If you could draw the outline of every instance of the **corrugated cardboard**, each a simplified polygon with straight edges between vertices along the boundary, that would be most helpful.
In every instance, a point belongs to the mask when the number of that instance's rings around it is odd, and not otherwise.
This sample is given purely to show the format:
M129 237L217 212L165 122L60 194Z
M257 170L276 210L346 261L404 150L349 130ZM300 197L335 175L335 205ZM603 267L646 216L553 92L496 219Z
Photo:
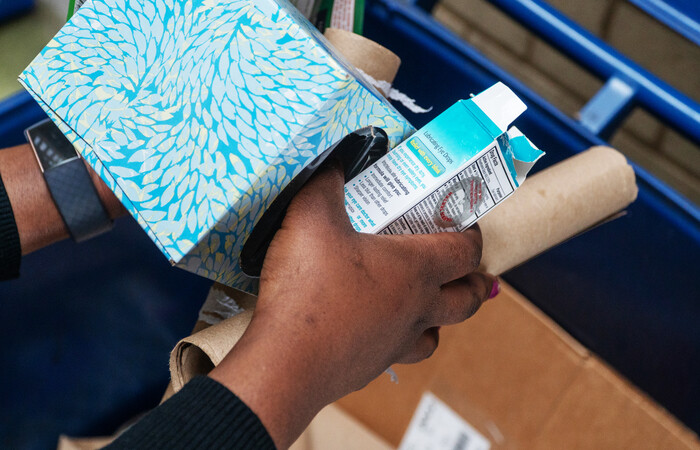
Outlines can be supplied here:
M510 287L504 286L501 295L486 303L475 317L460 325L442 328L440 346L432 358L413 366L394 366L400 383L392 384L387 376L382 376L362 390L340 400L338 404L374 432L394 446L399 444L423 392L431 391L491 441L492 448L594 449L643 448L700 448L700 440L672 416L620 377Z

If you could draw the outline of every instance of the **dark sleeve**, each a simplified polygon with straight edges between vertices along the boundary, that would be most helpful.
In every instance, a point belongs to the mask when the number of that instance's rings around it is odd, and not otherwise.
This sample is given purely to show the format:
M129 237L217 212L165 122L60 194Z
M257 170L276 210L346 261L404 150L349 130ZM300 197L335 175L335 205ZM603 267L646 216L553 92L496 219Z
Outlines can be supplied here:
M19 276L19 270L21 259L21 251L19 235L11 205L1 177L0 178L0 281L15 278Z
M112 449L274 449L274 443L258 417L235 395L225 387L208 377L197 377L184 386L182 390L152 411L123 434L106 448Z

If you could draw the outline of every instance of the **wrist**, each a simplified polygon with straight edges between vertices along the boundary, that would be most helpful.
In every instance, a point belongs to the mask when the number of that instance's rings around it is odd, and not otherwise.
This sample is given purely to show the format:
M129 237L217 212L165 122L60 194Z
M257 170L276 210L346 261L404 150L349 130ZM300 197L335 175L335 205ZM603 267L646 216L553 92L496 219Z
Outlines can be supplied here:
M107 191L102 188L102 199L98 190L102 187L101 183L90 171L74 146L50 119L46 119L33 125L25 130L26 137L35 154L48 190L72 239L77 242L82 242L109 231L113 225L113 216L119 214L115 204L111 203L112 208L111 215L105 204Z
M286 339L283 347L275 337L275 333L268 330L259 339L252 324L234 348L208 376L226 387L237 395L260 419L278 448L287 448L297 439L318 412L331 401L322 396L326 391L311 367L308 353L293 350L298 347Z
M109 214L110 218L114 220L127 214L127 211L122 204L95 171L83 160L87 169L93 184L100 200Z
M19 236L22 254L25 255L51 244L69 237L68 229L53 199L34 152L28 143L0 151L0 168L8 197L12 207ZM100 200L103 204L109 215L113 219L125 215L126 211L119 201L93 170L87 169Z
M68 237L69 233L51 196L34 153L28 143L0 151L0 164L8 197L12 206L20 239L22 254L25 255L45 246Z

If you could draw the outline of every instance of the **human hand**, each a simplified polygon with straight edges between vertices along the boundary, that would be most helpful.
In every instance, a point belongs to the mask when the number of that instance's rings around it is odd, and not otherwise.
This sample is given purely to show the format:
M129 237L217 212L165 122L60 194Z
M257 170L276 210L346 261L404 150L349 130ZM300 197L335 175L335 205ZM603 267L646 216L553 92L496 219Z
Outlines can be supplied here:
M481 236L477 227L461 233L392 236L360 234L352 228L344 206L343 175L339 168L327 168L317 175L295 198L267 253L262 272L259 298L252 322L243 337L210 376L231 389L258 415L278 447L285 448L295 440L319 410L339 398L364 386L393 364L418 362L430 356L437 347L439 326L461 322L474 314L484 300L498 292L495 277L477 272L481 253Z

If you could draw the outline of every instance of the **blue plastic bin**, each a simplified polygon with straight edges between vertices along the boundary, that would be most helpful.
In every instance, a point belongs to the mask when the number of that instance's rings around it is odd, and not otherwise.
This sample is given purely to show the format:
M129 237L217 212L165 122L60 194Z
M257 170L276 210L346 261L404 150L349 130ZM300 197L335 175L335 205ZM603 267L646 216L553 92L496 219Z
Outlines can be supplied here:
M31 10L34 6L34 0L0 0L0 23L18 16Z
M697 208L640 167L634 166L640 191L638 200L628 209L627 215L564 244L507 273L504 278L553 318L570 333L695 430L700 431L700 297L700 283L697 278L700 268L700 215ZM515 124L548 154L534 167L537 171L595 145L604 145L603 141L577 122L561 113L520 82L496 66L417 7L390 0L370 1L366 22L367 36L391 49L402 58L402 66L395 84L397 88L416 98L419 105L432 105L436 113L451 105L458 96L465 97L501 80L515 90L528 106L528 110ZM416 126L432 119L432 114L418 115L404 112Z

